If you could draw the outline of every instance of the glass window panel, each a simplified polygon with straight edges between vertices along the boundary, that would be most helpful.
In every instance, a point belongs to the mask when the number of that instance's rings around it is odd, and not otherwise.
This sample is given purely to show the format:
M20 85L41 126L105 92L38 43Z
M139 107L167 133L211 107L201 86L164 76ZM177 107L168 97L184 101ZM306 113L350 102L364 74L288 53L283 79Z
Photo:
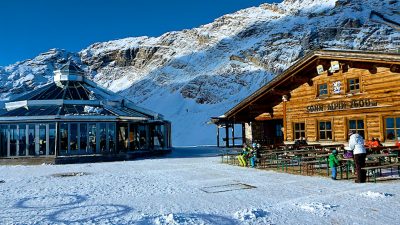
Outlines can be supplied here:
M46 125L44 124L40 124L39 127L39 155L45 155L46 153Z
M364 137L364 121L362 120L349 120L349 131L354 132L352 133L357 133Z
M350 120L349 123L349 129L356 129L356 121L354 120Z
M282 126L281 124L276 124L275 127L275 133L276 137L283 137Z
M10 156L16 156L17 152L17 142L18 138L17 127L16 125L10 125Z
M137 124L129 124L129 136L130 150L136 150L140 148L140 143L139 145L140 140L139 139L139 135L138 131Z
M320 134L320 139L322 139L322 140L326 139L325 132L326 131L321 131Z
M319 95L327 95L328 94L327 85L328 84L320 84L319 87Z
M326 128L327 130L331 130L331 122L326 122Z
M397 117L396 119L396 123L395 126L396 124L396 128L400 128L400 117Z
M84 89L84 88L80 86L80 87L77 88L77 91L80 96L82 100L89 100L88 94L87 93Z
M88 151L94 153L96 153L96 124L94 123L90 123L88 127L88 136L89 140Z
M387 129L386 132L386 139L389 140L395 140L395 130L393 129Z
M26 125L24 124L20 124L19 127L19 155L22 156L26 155Z
M73 99L72 98L71 94L68 88L67 88L64 98L64 99L69 100Z
M111 152L115 152L115 138L116 127L115 123L109 123L108 132L109 151Z
M76 87L72 87L68 88L68 89L71 95L72 99L78 100L82 100L81 99L76 89L74 88Z
M28 148L29 152L28 152L31 156L35 155L35 126L34 124L30 124L28 127Z
M1 125L0 128L0 156L7 156L7 148L8 144L6 143L8 142L7 137L8 125Z
M386 118L386 128L394 128L394 118Z
M86 152L87 150L87 124L85 123L81 123L80 126L80 149L82 152Z
M70 142L69 140L70 148L70 154L78 154L78 124L76 123L70 123Z
M305 123L295 123L295 131L294 129L295 135L295 139L300 139L301 137L305 137Z
M320 122L320 130L325 130L325 122Z
M400 129L397 129L396 132L396 136L397 140L399 140L400 142Z
M144 125L140 125L138 126L139 142L139 149L144 149L144 150L148 149L147 131L147 127Z
M121 152L126 152L128 149L128 141L129 143L128 136L128 124L120 124L118 131L118 138L119 144L118 150L123 151Z
M331 131L327 131L326 134L326 138L328 139L332 139L332 132Z
M332 131L331 122L329 121L321 121L323 122L319 122L320 126L319 135L320 133L319 139L324 140L328 139L332 139Z
M60 155L66 155L68 152L68 145L69 147L68 138L68 124L66 123L61 123L60 126Z
M364 129L364 121L362 120L357 120L357 128L360 129Z
M100 145L100 150L101 152L105 152L108 151L107 148L107 138L106 123L100 123L99 125L99 129Z
M163 125L157 125L155 126L154 135L154 148L157 149L163 149L165 147L165 143L164 130L165 130Z
M55 124L49 124L49 155L54 155L55 153L55 142L56 144L55 137L56 133Z

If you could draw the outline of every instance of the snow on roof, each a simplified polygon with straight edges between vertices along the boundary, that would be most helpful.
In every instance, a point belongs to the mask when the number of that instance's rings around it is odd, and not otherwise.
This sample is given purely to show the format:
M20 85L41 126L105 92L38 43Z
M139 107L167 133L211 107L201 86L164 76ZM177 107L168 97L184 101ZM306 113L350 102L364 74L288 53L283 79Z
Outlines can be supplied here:
M162 119L163 116L150 110L139 107L130 101L113 92L101 87L83 76L85 72L70 60L57 71L61 76L68 76L72 74L82 75L82 79L61 79L13 99L5 104L7 111L0 114L0 116L10 117L15 116L29 116L46 115L86 115L90 114L101 115L114 115L128 117L141 117L147 119Z

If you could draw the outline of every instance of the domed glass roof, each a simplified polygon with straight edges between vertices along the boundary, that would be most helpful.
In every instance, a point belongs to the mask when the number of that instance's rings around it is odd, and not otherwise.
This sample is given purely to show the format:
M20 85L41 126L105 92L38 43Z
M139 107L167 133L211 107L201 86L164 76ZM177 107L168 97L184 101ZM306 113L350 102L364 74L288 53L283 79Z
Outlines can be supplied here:
M73 119L74 116L110 116L116 119L120 118L143 120L156 120L163 119L162 115L137 106L129 100L99 86L92 81L84 77L84 71L71 61L62 66L59 70L55 71L54 82L15 98L5 104L6 111L1 113L0 117L13 117L54 116L67 116Z

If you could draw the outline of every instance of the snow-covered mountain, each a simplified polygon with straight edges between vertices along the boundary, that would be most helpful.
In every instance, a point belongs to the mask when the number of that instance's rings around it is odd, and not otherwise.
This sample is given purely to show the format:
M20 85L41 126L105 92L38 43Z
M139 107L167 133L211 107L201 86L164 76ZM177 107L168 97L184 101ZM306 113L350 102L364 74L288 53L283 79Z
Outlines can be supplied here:
M0 97L4 100L52 81L53 70L71 58L91 75L93 80L112 90L128 97L139 105L164 114L173 123L173 144L179 145L215 144L215 126L207 124L210 117L220 115L284 70L309 51L320 48L329 48L397 52L400 47L400 0L285 0L278 4L264 4L220 17L213 22L193 29L167 33L159 37L136 37L94 44L76 53L58 49L53 49L34 58L5 67L0 67Z

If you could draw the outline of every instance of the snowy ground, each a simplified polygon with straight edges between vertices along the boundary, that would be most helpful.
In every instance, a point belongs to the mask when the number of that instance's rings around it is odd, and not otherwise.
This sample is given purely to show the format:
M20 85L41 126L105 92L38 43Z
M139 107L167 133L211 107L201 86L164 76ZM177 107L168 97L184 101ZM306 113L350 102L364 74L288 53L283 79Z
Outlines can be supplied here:
M0 166L0 183L0 224L219 224L323 224L399 224L400 194L400 181L389 181L378 183L357 184L349 181L333 181L327 178L300 176L221 164L215 148L207 147L175 149L174 153L164 158L146 159L122 162L68 165L13 166ZM69 177L62 177L53 175L68 172L81 172Z

